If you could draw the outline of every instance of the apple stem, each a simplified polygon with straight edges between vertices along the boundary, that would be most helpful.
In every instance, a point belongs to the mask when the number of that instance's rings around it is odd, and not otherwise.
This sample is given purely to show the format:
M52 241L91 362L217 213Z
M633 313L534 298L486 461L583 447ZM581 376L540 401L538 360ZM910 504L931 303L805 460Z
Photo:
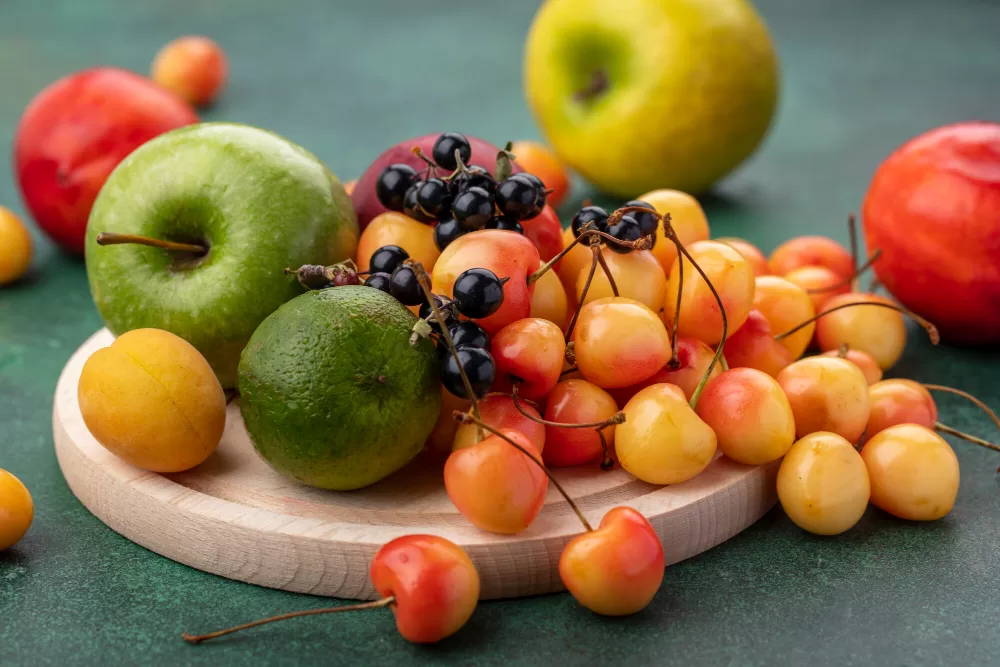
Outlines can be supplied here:
M608 280L614 296L615 298L620 296L618 288L613 275L603 255L600 245L594 245L592 249L597 258L598 261Z
M824 316L841 309L858 306L872 306L881 307L893 310L911 318L926 330L932 344L937 345L940 341L940 336L938 330L932 323L916 314L896 304L879 301L859 301L839 305L821 312L809 318L792 328L775 336L774 340L779 341L793 334Z
M949 393L965 398L983 410L1000 429L1000 417L989 407L982 401L974 396L964 391L951 387L933 384L923 384L925 388L932 391L937 391Z
M567 342L571 340L574 329L580 313L584 305L586 297L597 269L598 263L598 253L597 246L594 247L591 266L588 275L575 310L565 334L565 339Z
M592 527L580 509L546 466L531 453L508 436L497 429L485 423L477 417L457 410L453 412L453 418L461 424L476 423L482 428L499 437L518 450L536 464L546 475L573 510L587 531L593 531Z
M204 255L209 251L204 245L173 242L149 237L129 234L122 234L110 232L103 232L98 234L96 240L97 244L103 246L125 244L135 244L158 248L171 251L192 253L198 255Z
M858 269L858 245L856 219L854 213L848 214L848 222L850 242L850 248L852 263L852 268L855 274L850 278L850 283L852 291L857 291L857 279L860 272Z
M306 616L365 610L382 608L391 605L396 601L394 595L371 602L349 605L308 610L286 613L202 635L191 635L187 633L182 633L182 638L189 643L196 644L230 634L277 621Z
M574 94L574 100L578 102L587 102L605 92L610 86L610 79L607 71L603 69L598 69L591 73L590 79L586 86Z
M882 254L881 249L876 249L868 259L862 266L857 268L854 274L833 284L822 287L812 288L805 290L809 294L817 294L832 291L847 286L851 286L852 291L856 291L856 282L864 272L868 270L873 264L881 258Z
M432 291L429 277L422 263L408 259L409 264L413 269L419 284L432 311L432 315L441 325L441 336L448 346L458 368L467 396L471 403L471 409L477 420L481 417L477 398L474 392L470 381L460 361L456 347L447 326L444 325L445 320L438 307ZM480 440L484 439L481 427L477 429L477 436Z

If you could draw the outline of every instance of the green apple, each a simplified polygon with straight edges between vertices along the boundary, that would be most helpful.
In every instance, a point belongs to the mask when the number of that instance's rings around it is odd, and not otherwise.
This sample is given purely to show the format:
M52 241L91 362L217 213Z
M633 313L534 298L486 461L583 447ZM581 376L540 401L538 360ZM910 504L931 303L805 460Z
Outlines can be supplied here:
M88 277L93 299L108 328L117 335L137 328L159 328L184 337L204 355L225 387L235 387L240 354L257 326L280 305L302 292L299 282L283 270L307 264L328 265L354 256L359 232L350 199L340 182L315 156L278 135L252 127L226 123L207 123L174 130L150 141L131 153L111 174L95 202L88 223L85 251ZM137 244L98 245L100 234L131 235L164 241L170 249ZM176 250L186 244L194 251Z
M776 106L778 90L778 61L767 28L748 0L547 0L536 15L527 40L524 62L525 88L528 102L544 134L561 159L604 192L629 198L654 189L671 188L694 193L702 192L748 157L766 134Z

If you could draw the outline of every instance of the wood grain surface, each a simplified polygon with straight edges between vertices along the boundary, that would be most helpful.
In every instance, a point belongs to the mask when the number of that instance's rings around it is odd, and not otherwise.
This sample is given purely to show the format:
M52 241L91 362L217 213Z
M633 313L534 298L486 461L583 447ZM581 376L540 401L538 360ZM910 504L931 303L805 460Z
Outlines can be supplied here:
M174 560L211 573L272 588L344 598L370 599L376 596L368 578L368 566L376 550L387 541L404 534L429 533L444 536L465 548L481 573L483 599L515 597L562 590L556 566L564 544L582 528L564 499L551 486L545 507L528 530L513 536L493 535L473 527L457 512L444 491L440 464L420 458L406 468L367 489L350 492L330 492L306 487L272 470L253 450L236 404L229 405L225 434L215 454L200 466L184 473L165 475L138 470L104 449L85 428L77 401L77 386L82 366L92 352L113 342L112 334L103 329L87 340L70 359L58 380L53 413L54 440L59 464L72 492L100 520L134 542ZM595 526L611 507L629 504L649 518L663 541L668 564L681 561L721 543L755 522L774 504L776 465L749 468L718 457L702 474L683 484L661 488L637 481L620 468L605 473L597 469L562 469L556 476Z

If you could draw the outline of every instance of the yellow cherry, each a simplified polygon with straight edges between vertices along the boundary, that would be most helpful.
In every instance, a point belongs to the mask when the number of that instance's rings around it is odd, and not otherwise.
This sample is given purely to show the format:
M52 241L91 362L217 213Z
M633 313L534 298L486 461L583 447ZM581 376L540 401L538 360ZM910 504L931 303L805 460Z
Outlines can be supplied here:
M788 517L803 530L820 535L837 535L851 528L860 520L866 509L871 493L868 471L862 458L852 444L840 436L829 432L814 432L795 442L782 460L777 477L777 491L779 500Z
M535 283L535 289L531 296L531 302L530 317L543 319L553 322L561 329L565 327L568 322L568 299L562 284L556 272L551 270L544 273Z
M864 432L870 413L870 398L867 380L861 370L852 362L834 357L815 356L805 358L791 364L781 370L776 379L788 398L795 419L796 435L800 438L814 432L825 431L833 432L852 442L857 442Z
M698 201L692 195L676 190L663 189L652 191L637 198L651 205L662 215L670 214L672 227L681 243L686 247L698 241L708 240L710 236L709 224L703 209ZM669 273L677 255L677 249L673 242L665 238L663 225L659 225L655 245L652 252L667 274Z
M755 278L753 307L762 313L771 325L771 329L776 335L788 330L813 317L815 313L811 298L805 290L784 278L768 275ZM816 323L811 323L792 334L778 341L789 353L791 359L797 359L801 357L812 339L816 327Z
M877 362L883 371L891 368L902 355L907 336L906 325L902 314L885 307L861 305L843 308L823 316L817 321L815 334L818 345L824 351L837 350L843 345L869 353ZM893 304L889 299L869 294L848 293L831 298L824 304L823 312L846 304L876 302Z
M603 256L612 274L621 297L628 298L642 303L655 312L659 312L663 306L666 283L666 276L662 268L650 251L634 251L627 253L610 252L603 252ZM604 270L599 265L583 302L589 303L598 299L615 296ZM589 271L589 267L578 275L576 285L576 299L579 304Z

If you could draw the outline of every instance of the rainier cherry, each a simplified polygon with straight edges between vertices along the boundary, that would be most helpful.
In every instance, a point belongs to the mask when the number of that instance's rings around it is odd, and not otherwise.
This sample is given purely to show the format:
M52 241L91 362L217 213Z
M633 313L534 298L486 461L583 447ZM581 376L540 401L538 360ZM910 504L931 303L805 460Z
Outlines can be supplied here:
M442 385L441 389L442 401L438 419L425 444L424 449L425 453L443 458L452 451L454 439L459 427L453 416L453 412L457 410L463 411L468 409L470 405L470 400L455 396ZM484 401L479 403L481 410Z
M546 401L545 420L552 422L574 424L598 423L608 420L618 412L618 407L614 399L604 390L583 379L571 379L559 382L548 395ZM543 453L545 463L553 467L574 466L602 461L604 446L596 429L590 428L564 428L548 425L544 427L547 447ZM615 426L610 425L600 430L609 449L614 443Z
M497 365L498 375L504 388L509 384L517 384L519 396L528 399L541 399L557 384L562 370L566 347L561 327L545 319L527 318L509 324L494 335L492 342L491 351Z
M678 334L697 338L710 345L718 344L723 337L722 320L719 304L706 283L686 257L680 262L675 262L668 278L664 308L665 317L672 321L679 317ZM729 333L734 332L745 322L753 306L754 292L754 273L749 261L736 249L726 244L713 241L701 241L691 245L687 250L704 272L720 296L725 310ZM682 290L680 313L676 312L678 290ZM683 285L681 286L680 268L683 267Z
M888 379L876 383L870 386L870 414L865 437L869 440L887 428L906 423L921 425L927 428L934 428L938 417L936 404L929 391L920 383L905 379Z
M731 332L724 345L724 352L727 362L731 368L745 367L760 370L773 377L777 377L778 373L793 361L787 349L774 339L774 333L766 317L757 310L752 310L744 324L736 332Z
M862 458L852 444L840 436L830 432L814 432L795 442L782 461L777 475L777 491L779 500L788 517L803 530L820 535L837 535L853 527L860 519L866 510L871 492L868 472Z
M390 211L376 216L363 231L358 243L356 263L359 271L367 271L370 267L370 260L375 251L382 247L391 245L403 248L412 259L421 263L428 272L432 270L440 254L434 242L432 228L408 217L404 214Z
M948 514L953 507L959 486L960 477L958 460L949 444L937 434L924 426L913 424L901 424L886 429L867 442L861 451L871 482L871 503L883 510L902 519L925 521L935 520Z
M537 250L532 242L524 236L513 232L497 230L483 230L467 234L450 243L438 259L433 271L433 293L452 297L452 289L458 276L471 268L486 268L501 278L508 278L503 287L504 300L499 309L488 317L476 321L491 335L512 322L529 316L534 285L527 285L527 276L537 270L540 264Z
M527 438L540 453L544 450L546 442L546 427L534 420L542 419L536 408L524 401L520 401L520 407L528 416L519 411L510 396L492 394L479 401L478 406L482 421L496 429L517 431ZM475 423L458 424L454 434L453 441L449 443L449 451L469 447L481 441L479 436L480 430ZM451 413L448 417L455 423ZM484 438L488 435L484 433Z
M395 617L397 629L404 638L415 643L434 643L454 634L468 621L477 606L480 590L479 574L468 555L458 546L444 538L431 535L405 535L386 543L374 556L370 569L370 578L381 599L367 603L294 612L199 636L183 634L185 640L194 644L275 621L304 616L390 607Z
M677 346L677 356L678 364L676 369L671 369L669 362L650 378L631 386L613 389L609 392L619 405L623 405L641 390L650 385L663 383L677 385L683 392L689 401L705 375L715 355L715 350L699 340L688 337L678 337ZM712 369L711 379L722 373L721 365L716 364Z
M853 349L848 349L843 356L839 350L830 350L821 354L820 356L842 357L852 362L860 368L868 381L869 385L873 385L881 380L883 376L883 372L874 358L868 353L861 350Z
M754 245L743 239L732 237L716 238L716 241L724 243L733 247L739 251L750 263L753 268L754 273L757 277L770 274L770 270L766 256Z
M535 318L541 318L552 322L561 328L568 323L569 304L567 296L559 277L555 271L547 271L534 283L534 292L531 299L531 306L530 317Z
M683 392L676 385L658 384L646 388L636 394L624 407L625 422L616 427L616 453L621 465L636 478L654 484L677 484L692 478L706 468L714 457L717 446L716 434L691 408Z
M653 527L640 513L630 507L615 507L603 517L598 528L575 537L565 547L559 561L559 571L563 584L579 603L598 614L614 616L633 614L645 608L655 595L664 577L665 559L663 547Z
M781 458L795 442L795 423L790 403L779 384L769 375L751 368L735 368L725 372L708 383L697 402L697 413L716 434L719 448L731 460L750 465L765 464Z
M577 279L581 272L587 272L592 262L592 251L582 243L577 243L555 265L555 270L566 291L567 295L575 295ZM571 228L567 227L562 234L564 248L570 246L576 239Z
M480 529L495 533L512 534L527 529L543 507L549 479L543 469L526 455L497 435L491 435L484 440L470 447L455 450L447 459L444 469L445 488L450 499L463 516ZM506 430L504 434L531 454L537 461L541 461L541 455L528 438L518 431Z
M774 333L784 332L813 317L815 313L809 294L800 287L783 278L776 276L764 276L756 278L753 307L766 317ZM797 359L802 356L811 341L816 325L811 323L778 341L788 352L791 359Z
M770 256L769 263L772 274L783 276L796 269L805 266L823 266L837 274L840 279L849 279L855 274L855 265L851 255L842 245L832 239L821 236L800 236L787 241L774 250Z
M574 349L577 365L584 378L602 388L624 387L641 382L656 373L671 357L669 336L663 323L653 311L639 302L619 297L610 297L591 302L582 307L573 333Z
M671 226L682 244L686 247L696 242L709 240L710 232L708 222L704 212L698 201L690 195L677 190L662 189L647 193L637 199L652 205L660 215L671 214ZM665 236L664 224L658 226L655 244L652 251L666 273L669 273L677 256L677 250L675 244Z
M795 421L797 437L801 438L811 433L822 431L831 431L852 442L857 442L864 432L869 417L870 403L867 381L858 367L845 359L816 356L805 358L793 363L781 371L776 378L790 402Z
M812 301L815 312L821 312L827 302L833 297L850 292L850 286L835 272L825 266L802 266L791 271L784 276L786 280L806 290Z
M884 307L861 305L841 309L823 316L816 322L816 340L823 351L835 350L846 344L851 349L858 349L869 353L884 371L893 366L902 354L907 335L903 314ZM824 312L845 304L876 302L892 304L891 300L869 294L848 293L829 299L824 305Z
M641 302L656 313L663 307L666 277L660 265L649 250L624 253L604 252L603 257L614 278L620 296ZM604 270L599 266L594 275L583 303L589 303L599 299L615 296ZM589 275L589 268L580 272L577 278L575 294L578 304Z

